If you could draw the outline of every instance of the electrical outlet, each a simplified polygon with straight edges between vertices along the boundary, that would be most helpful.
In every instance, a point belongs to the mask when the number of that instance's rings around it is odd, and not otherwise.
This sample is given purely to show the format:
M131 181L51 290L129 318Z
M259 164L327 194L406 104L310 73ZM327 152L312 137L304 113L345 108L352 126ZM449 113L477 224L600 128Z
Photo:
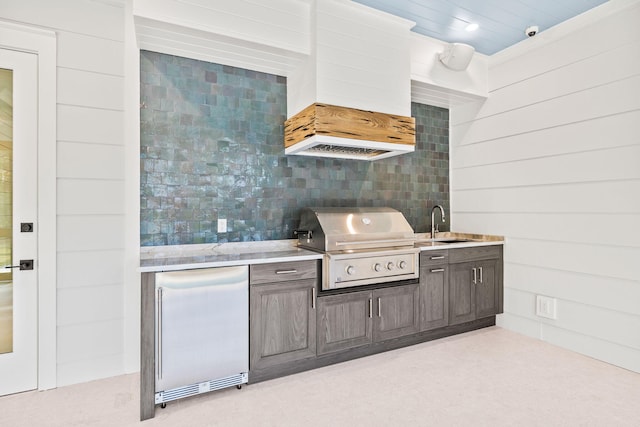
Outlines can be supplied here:
M227 219L218 219L217 226L217 232L220 233L226 233L227 231Z
M542 317L552 319L557 319L557 299L549 297L540 295L536 295L536 315Z

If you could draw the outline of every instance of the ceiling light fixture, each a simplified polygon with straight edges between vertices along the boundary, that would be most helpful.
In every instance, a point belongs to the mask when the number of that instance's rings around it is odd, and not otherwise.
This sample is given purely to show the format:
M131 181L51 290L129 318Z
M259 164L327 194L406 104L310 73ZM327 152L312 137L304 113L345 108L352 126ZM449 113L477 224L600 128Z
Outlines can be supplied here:
M467 32L471 32L475 31L479 28L479 24L475 23L469 23L465 28L465 29Z

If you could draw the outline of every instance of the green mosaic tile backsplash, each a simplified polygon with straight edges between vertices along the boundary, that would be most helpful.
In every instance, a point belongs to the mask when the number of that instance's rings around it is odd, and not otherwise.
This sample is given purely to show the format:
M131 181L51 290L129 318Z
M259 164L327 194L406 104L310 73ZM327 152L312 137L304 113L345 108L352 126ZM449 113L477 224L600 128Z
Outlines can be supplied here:
M141 198L141 246L286 239L292 238L298 222L300 208L312 206L389 206L402 212L416 232L428 232L430 228L430 208L439 203L449 212L449 178L448 109L412 103L412 115L417 120L416 152L374 162L315 158L284 155L283 126L286 116L286 78L248 70L153 52L141 51L141 147L140 158ZM217 233L218 218L228 219L228 233ZM441 232L449 229L449 223L440 226Z

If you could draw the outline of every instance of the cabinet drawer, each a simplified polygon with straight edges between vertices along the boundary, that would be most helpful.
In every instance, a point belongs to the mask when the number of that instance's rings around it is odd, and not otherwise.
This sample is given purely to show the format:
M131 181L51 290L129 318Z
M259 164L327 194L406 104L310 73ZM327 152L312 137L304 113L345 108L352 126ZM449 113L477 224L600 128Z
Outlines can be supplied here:
M421 267L433 265L447 264L449 261L449 250L430 250L421 252L420 257L420 265Z
M449 262L452 263L467 262L480 260L500 258L502 253L502 245L493 245L491 246L485 246L469 248L450 249Z
M310 260L308 261L297 261L263 264L250 265L250 285L277 282L316 278L317 276L317 260Z

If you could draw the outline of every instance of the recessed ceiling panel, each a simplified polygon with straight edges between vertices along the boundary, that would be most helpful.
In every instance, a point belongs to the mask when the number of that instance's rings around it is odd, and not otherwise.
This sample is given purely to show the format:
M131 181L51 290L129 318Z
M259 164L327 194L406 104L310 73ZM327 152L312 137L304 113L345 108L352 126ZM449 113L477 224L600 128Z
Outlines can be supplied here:
M469 44L482 54L491 55L527 38L524 31L527 27L535 25L541 32L558 24L606 2L605 0L488 0L352 0L358 3L416 22L414 32L448 42L460 42ZM479 25L477 30L470 32L465 29L471 22Z

